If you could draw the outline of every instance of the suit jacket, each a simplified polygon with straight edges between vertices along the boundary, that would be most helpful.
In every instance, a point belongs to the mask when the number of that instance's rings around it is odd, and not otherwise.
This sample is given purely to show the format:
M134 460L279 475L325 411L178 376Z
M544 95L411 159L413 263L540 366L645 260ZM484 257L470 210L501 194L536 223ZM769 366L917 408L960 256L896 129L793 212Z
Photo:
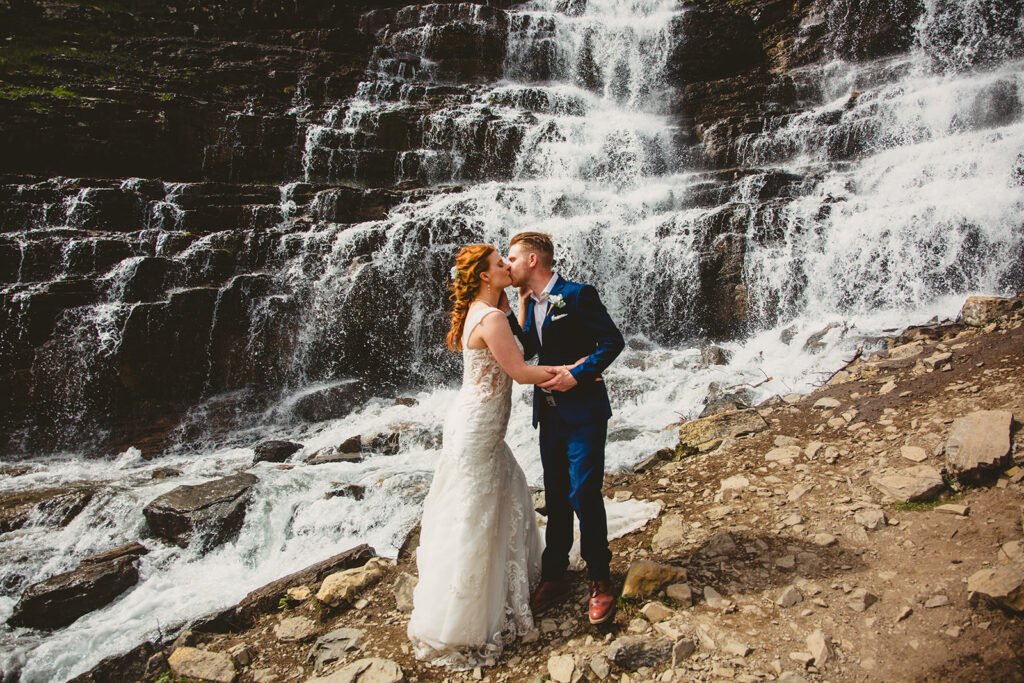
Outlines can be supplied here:
M571 365L586 355L587 360L570 371L578 384L567 392L552 392L560 416L569 424L580 424L609 419L612 413L608 396L601 374L614 360L624 348L624 341L620 332L608 314L593 286L571 282L559 276L549 295L561 295L564 306L557 308L550 302L541 328L543 343L537 333L534 312L535 301L531 298L528 304L525 328L521 329L515 316L510 316L510 324L524 346L524 355L527 360L539 354L539 363L543 365ZM541 404L547 394L535 386L534 397L533 426L538 424Z

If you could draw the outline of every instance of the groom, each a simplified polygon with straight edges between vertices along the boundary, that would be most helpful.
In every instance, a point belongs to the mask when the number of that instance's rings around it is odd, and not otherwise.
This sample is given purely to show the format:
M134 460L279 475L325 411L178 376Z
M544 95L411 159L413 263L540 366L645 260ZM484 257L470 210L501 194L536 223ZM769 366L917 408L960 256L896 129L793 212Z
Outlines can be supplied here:
M554 250L550 235L527 231L511 238L508 259L513 285L520 289L522 326L513 314L508 316L511 326L522 342L527 360L538 354L540 364L562 366L557 374L534 389L533 426L540 425L539 437L548 517L545 548L542 558L542 581L530 602L535 615L564 598L571 591L566 575L573 538L573 512L580 519L581 555L586 562L590 584L589 619L592 624L602 624L613 616L615 603L609 569L611 557L607 537L607 524L602 493L607 422L612 412L601 374L624 348L623 337L607 313L593 286L569 282L553 272Z

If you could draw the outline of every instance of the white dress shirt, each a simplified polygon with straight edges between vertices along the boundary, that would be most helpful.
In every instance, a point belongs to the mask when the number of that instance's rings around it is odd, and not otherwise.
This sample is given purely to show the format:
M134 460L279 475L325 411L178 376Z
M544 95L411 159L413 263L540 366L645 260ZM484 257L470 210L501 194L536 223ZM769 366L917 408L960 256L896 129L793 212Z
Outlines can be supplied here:
M554 272L551 278L539 296L535 294L531 293L531 297L535 301L534 309L535 325L537 333L538 339L542 344L542 326L550 305L548 297L559 276Z

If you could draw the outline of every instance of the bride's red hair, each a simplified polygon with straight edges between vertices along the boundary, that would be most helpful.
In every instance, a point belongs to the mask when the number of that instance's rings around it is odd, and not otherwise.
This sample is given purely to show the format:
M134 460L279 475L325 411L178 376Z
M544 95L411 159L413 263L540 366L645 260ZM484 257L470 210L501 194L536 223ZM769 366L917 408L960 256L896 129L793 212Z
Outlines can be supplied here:
M462 350L462 336L469 305L478 296L482 283L479 275L488 270L489 265L488 260L491 253L496 250L493 246L485 244L474 244L463 247L457 254L455 260L456 275L452 279L450 287L451 292L450 297L454 304L451 316L451 326L447 338L447 348L457 352Z

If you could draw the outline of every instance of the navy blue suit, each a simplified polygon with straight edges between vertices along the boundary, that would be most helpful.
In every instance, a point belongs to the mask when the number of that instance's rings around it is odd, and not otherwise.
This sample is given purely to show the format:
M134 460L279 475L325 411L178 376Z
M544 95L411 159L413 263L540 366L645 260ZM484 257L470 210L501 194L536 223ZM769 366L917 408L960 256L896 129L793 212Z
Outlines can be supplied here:
M549 294L562 296L563 305L557 308L550 301L539 338L536 329L533 298L529 300L525 328L521 330L514 316L510 316L510 323L523 344L525 357L529 359L538 354L540 365L571 365L584 356L587 360L570 371L578 384L568 391L547 393L534 387L533 425L540 425L540 444L548 518L545 549L542 558L542 579L560 580L568 567L568 555L572 544L573 512L580 519L581 551L591 579L608 579L611 554L608 548L607 524L602 495L607 422L612 414L607 392L601 374L624 348L623 337L609 316L593 286L574 283L559 277Z

